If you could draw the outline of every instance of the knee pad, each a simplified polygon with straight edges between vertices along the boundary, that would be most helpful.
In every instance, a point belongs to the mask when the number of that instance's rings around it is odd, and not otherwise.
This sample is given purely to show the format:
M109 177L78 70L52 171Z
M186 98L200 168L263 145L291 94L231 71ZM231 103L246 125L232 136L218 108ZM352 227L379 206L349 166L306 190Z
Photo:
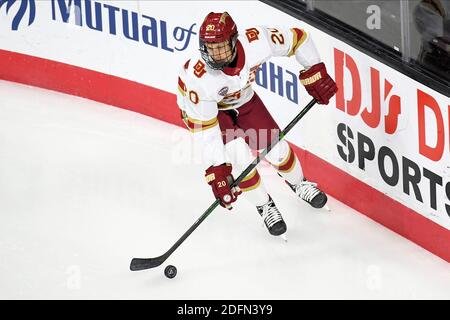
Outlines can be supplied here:
M284 140L282 140L267 154L266 158L271 164L276 166L283 162L287 158L289 154L290 148L289 144Z
M249 147L243 138L236 138L225 145L226 152L231 161L233 166L236 166L242 169L250 164L254 159L254 158Z

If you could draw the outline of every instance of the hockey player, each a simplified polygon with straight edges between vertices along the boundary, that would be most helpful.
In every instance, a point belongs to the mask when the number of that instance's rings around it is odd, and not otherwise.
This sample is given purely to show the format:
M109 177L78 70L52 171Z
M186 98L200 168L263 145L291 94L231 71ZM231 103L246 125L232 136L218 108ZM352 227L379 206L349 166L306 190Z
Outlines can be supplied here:
M271 196L267 193L256 168L235 188L231 188L233 173L238 175L253 161L250 149L263 150L279 134L279 127L252 88L258 67L272 57L279 56L294 57L305 68L298 76L309 94L317 100L319 104L327 104L336 91L335 83L326 71L310 35L302 29L294 28L287 30L262 27L249 28L239 35L235 23L228 13L215 13L211 12L206 17L200 28L199 40L200 48L199 55L188 60L181 69L178 81L178 102L184 122L203 147L203 153L209 166L206 170L205 177L215 196L223 207L230 209L233 202L243 192L260 214L270 234L277 236L285 233L288 228ZM317 209L323 207L327 201L326 195L313 183L304 178L299 160L287 142L282 140L266 157L298 197Z

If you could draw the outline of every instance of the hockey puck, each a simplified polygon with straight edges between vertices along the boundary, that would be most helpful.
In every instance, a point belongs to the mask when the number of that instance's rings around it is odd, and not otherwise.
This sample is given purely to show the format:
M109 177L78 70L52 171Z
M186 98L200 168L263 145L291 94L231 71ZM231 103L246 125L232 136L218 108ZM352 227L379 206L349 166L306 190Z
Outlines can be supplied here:
M176 267L172 265L168 265L165 269L164 272L165 276L170 279L174 278L176 276L177 272L177 271Z

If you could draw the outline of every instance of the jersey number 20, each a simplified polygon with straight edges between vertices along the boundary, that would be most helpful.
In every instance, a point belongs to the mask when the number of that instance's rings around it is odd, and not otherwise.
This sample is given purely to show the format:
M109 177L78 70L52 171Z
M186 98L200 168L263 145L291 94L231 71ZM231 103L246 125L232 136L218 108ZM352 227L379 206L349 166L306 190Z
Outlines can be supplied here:
M270 28L272 29L269 29L271 33L271 39L273 43L282 45L285 43L283 34L278 30L274 28Z

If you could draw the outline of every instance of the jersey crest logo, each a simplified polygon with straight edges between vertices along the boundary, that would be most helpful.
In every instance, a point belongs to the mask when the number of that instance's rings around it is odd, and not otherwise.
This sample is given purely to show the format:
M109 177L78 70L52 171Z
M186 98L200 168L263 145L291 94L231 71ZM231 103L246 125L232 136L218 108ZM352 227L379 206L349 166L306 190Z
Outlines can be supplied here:
M226 96L229 90L229 88L227 87L223 87L223 88L219 90L218 94L221 96Z

